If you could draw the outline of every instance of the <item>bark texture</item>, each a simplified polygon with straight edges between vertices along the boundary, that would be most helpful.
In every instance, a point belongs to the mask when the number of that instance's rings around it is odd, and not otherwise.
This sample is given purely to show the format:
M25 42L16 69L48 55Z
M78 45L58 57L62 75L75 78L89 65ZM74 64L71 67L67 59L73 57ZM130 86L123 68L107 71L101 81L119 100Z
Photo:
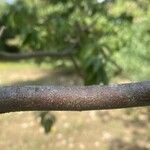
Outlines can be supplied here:
M44 110L75 111L92 110L111 109L122 108L133 107L146 106L150 106L150 81L145 82L133 83L105 86L95 86L97 85L91 86L21 86L23 87L18 86L14 86L0 87L0 113L12 112L17 111L23 111Z

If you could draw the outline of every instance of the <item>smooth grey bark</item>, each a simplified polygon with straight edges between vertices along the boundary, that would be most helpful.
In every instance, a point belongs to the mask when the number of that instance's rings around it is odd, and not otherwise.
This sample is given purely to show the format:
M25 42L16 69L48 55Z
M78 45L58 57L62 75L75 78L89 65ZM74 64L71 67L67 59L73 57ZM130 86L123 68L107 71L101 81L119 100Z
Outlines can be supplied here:
M91 86L12 86L0 87L0 113L12 112L17 111L23 111L44 110L75 111L92 110L111 109L122 108L133 107L146 106L150 106L150 81L145 82L133 83L116 85L102 86L95 85Z

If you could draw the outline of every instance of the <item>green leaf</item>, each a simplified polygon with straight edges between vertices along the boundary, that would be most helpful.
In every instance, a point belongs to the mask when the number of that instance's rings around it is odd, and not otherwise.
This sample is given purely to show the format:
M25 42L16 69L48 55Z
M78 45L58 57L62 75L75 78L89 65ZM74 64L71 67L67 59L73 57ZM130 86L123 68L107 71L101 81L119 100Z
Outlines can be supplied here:
M45 133L49 133L51 131L52 127L56 120L55 116L51 113L46 111L42 112L40 112L39 117L40 115L41 121L41 125L43 126Z

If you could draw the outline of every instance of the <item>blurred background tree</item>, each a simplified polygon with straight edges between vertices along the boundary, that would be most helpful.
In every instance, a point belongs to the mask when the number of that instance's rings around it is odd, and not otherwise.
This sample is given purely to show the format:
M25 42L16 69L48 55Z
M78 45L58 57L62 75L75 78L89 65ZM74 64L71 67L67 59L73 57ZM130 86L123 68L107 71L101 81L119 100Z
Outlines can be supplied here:
M149 58L148 53L150 45L149 30L150 22L149 13L150 11L149 0L137 0L139 1L129 0L126 1L122 0L83 0L77 1L73 0L69 1L63 0L60 1L56 0L16 0L9 4L5 5L1 11L0 20L0 26L5 26L6 29L1 38L0 43L0 51L3 51L11 53L18 52L16 53L24 52L26 53L34 51L34 52L41 51L56 51L61 52L66 48L75 54L71 58L78 72L82 77L85 84L108 84L110 78L121 73L122 69L130 69L129 65L127 65L129 62L135 65L134 58L127 57L134 54L141 62L144 56L148 63ZM144 65L142 61L140 65ZM128 9L129 5L131 9Z

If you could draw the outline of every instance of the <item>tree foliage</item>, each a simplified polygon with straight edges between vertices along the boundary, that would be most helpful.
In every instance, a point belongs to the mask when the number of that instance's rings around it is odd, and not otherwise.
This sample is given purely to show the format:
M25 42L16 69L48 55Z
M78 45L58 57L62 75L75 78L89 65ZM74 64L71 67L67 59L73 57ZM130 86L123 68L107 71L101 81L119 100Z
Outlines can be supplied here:
M141 41L143 45L149 45L149 32L150 18L149 20L150 12L150 4L149 0L125 0L103 0L105 1L97 0L47 0L16 0L14 3L6 5L4 10L0 16L0 25L7 27L1 38L0 45L1 51L16 52L27 52L43 50L51 51L56 50L60 52L65 48L72 47L74 48L70 50L75 52L74 59L82 72L85 85L86 84L100 84L98 83L108 84L109 80L112 75L117 75L121 70L119 66L113 59L119 51L132 49L136 49L137 42Z

